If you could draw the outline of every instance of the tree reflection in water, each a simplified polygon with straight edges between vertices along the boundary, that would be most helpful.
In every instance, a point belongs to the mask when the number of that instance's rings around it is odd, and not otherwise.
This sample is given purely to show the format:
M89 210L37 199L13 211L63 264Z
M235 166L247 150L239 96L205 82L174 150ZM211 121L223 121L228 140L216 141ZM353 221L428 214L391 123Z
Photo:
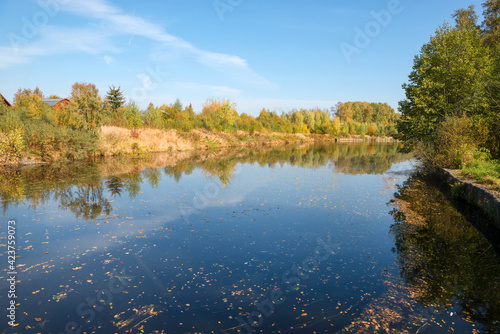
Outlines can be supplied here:
M408 155L404 155L398 152L398 143L360 143L338 144L331 143L299 146L284 146L255 149L239 149L216 151L200 151L176 158L169 155L157 155L140 160L136 159L109 159L98 163L49 166L31 169L16 170L0 169L0 200L4 214L9 207L28 202L34 210L52 200L58 201L60 209L72 212L76 218L92 221L102 214L109 215L112 211L112 198L127 193L132 199L138 195L144 182L148 182L151 187L156 188L160 184L162 173L179 182L183 175L189 175L196 169L200 169L209 178L218 179L223 186L228 186L234 177L237 164L257 164L264 166L288 165L306 168L317 168L331 165L334 171L349 174L381 174L388 170L393 164L408 159Z
M391 212L396 222L391 228L396 240L395 249L401 276L407 284L417 302L426 307L433 307L443 312L456 312L458 316L470 322L476 322L484 326L484 331L488 333L499 333L500 325L495 319L500 319L500 257L489 242L474 228L459 210L446 197L437 186L421 176L414 176L409 179L399 188L395 202L397 208ZM475 219L486 219L480 216Z

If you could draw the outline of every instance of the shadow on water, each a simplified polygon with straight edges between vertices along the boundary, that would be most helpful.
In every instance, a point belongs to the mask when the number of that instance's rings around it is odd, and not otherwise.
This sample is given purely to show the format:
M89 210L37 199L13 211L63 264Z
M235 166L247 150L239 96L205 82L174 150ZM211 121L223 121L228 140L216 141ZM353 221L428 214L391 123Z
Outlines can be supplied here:
M317 168L331 164L335 172L347 174L381 174L388 170L395 163L406 160L408 156L398 152L398 144L390 143L360 143L336 144L332 143L300 146L287 146L268 148L189 152L183 152L176 154L162 154L141 158L113 158L96 163L47 166L17 170L0 169L0 205L5 215L9 208L27 203L34 210L52 200L58 201L60 209L72 212L76 218L91 221L104 214L109 216L113 210L112 203L114 198L119 197L124 193L134 199L139 193L146 182L155 189L164 175L179 182L183 175L190 175L195 169L201 169L208 178L217 179L224 186L229 185L238 164L256 164L270 167L287 164L304 168Z
M399 189L395 196L395 208L392 212L395 222L390 231L395 237L395 250L400 274L410 291L412 296L420 305L457 316L469 322L479 324L486 333L500 333L500 258L498 254L499 234L476 209L469 207L465 203L455 202L446 197L434 180L417 175L409 178Z

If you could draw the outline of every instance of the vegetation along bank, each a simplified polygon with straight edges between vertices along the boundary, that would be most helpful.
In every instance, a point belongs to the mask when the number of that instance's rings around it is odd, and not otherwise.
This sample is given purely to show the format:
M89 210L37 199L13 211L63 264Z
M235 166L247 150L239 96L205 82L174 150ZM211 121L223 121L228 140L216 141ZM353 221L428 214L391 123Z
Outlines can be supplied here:
M101 97L94 84L74 83L70 97L63 99L55 95L46 96L38 89L19 89L15 96L11 107L7 100L0 99L0 163L5 164L27 163L37 161L52 161L64 159L77 160L91 157L192 150L241 146L277 145L318 141L329 141L342 137L358 140L391 140L396 133L396 123L399 116L387 103L348 102L339 103L330 110L314 109L293 110L280 114L263 108L257 117L237 112L235 103L225 99L207 99L200 112L194 112L192 105L184 106L179 100L167 105L155 106L151 103L146 110L142 110L132 101L126 103L119 87L110 87L105 97Z
M479 206L492 217L498 214L498 200L500 188L500 9L500 0L488 0L483 3L483 22L478 22L478 17L474 6L458 10L453 14L454 24L444 23L422 48L419 54L415 56L413 66L408 82L403 85L407 98L400 102L399 110L402 115L397 124L398 138L405 142L405 147L414 151L426 172L433 173L441 171L441 175L463 186L455 186L455 193ZM491 201L485 199L484 192L488 192ZM452 169L443 173L443 169Z

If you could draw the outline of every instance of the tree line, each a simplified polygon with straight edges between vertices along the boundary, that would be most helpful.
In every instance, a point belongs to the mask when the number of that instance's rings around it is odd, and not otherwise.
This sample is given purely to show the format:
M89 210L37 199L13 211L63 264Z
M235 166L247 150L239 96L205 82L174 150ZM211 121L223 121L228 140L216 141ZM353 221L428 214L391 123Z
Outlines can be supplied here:
M150 103L146 110L141 110L134 101L126 102L120 87L111 86L105 96L101 97L94 83L77 83L73 85L69 103L64 104L56 109L43 102L45 96L38 87L33 90L20 88L15 95L12 109L0 103L0 159L7 161L16 159L28 152L44 157L56 154L73 159L80 158L96 151L99 144L100 126L116 126L137 130L141 128L173 129L182 132L202 128L212 131L233 132L244 131L251 135L257 132L303 133L326 134L334 136L364 135L373 136L394 136L396 132L396 122L399 115L386 103L351 102L339 103L329 110L317 108L309 109L296 109L280 113L263 108L257 117L243 113L238 113L234 102L227 99L208 99L197 113L190 104L184 106L178 98L174 103L157 106ZM47 98L60 98L56 94Z

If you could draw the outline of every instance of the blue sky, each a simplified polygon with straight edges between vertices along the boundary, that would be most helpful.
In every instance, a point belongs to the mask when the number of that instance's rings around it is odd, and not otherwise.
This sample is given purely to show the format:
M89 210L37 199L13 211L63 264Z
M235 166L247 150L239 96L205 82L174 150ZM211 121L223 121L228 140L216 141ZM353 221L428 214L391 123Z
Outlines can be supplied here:
M465 0L310 0L265 1L251 0L59 0L21 1L0 0L0 91L10 102L18 88L40 88L45 95L54 94L67 98L74 82L93 82L104 96L110 85L120 86L126 97L135 101L144 109L151 101L156 105L173 103L177 97L185 104L192 103L197 112L207 98L228 98L236 102L238 111L256 115L263 107L280 112L298 108L329 108L340 101L387 102L395 108L404 95L401 85L408 79L414 57L444 21L452 21L451 14L457 9L475 5L478 13L482 13L481 1Z

